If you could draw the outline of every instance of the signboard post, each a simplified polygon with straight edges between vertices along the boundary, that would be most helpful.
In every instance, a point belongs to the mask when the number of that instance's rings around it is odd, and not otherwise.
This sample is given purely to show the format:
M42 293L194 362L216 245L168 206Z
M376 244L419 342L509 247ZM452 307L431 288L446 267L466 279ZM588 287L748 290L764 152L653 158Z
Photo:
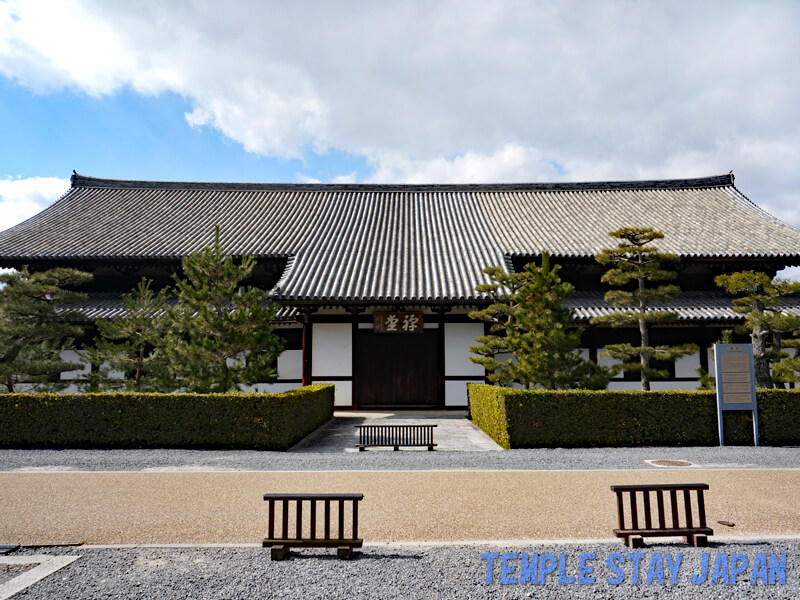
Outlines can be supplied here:
M754 365L751 344L714 344L718 422L720 446L724 446L723 417L723 411L734 410L748 410L752 411L755 446L758 446L758 431L757 408L755 387Z

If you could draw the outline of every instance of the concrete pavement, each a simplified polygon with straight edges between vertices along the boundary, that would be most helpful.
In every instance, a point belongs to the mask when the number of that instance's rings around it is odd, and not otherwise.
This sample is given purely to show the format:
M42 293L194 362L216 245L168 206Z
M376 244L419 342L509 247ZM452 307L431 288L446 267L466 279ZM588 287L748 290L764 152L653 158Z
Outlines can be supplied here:
M484 432L467 419L465 411L387 412L335 411L334 419L292 448L289 452L357 452L355 446L358 442L358 425L417 425L436 424L434 431L434 441L437 445L435 451L502 451L501 447ZM383 451L393 451L393 448L369 448L368 452ZM427 451L426 448L404 448L404 451Z

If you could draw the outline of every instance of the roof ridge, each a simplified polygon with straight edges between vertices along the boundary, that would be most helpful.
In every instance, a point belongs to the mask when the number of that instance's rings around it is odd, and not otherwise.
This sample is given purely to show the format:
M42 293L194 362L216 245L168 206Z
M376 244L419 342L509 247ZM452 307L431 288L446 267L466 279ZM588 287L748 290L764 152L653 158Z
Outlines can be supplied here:
M481 183L458 184L448 183L439 184L353 183L257 183L235 182L191 182L169 181L124 180L97 178L78 174L74 170L70 180L73 187L136 189L168 189L256 191L360 191L402 192L419 191L441 192L446 191L469 192L492 191L567 191L590 190L653 189L674 189L722 187L733 186L733 173L708 177L681 179L577 182L546 182L481 184Z

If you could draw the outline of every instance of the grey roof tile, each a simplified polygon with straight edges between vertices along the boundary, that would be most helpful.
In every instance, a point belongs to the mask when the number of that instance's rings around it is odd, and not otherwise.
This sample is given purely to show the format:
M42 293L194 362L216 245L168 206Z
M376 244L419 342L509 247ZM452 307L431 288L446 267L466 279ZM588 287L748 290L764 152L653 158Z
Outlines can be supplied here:
M282 301L467 301L479 298L473 287L485 281L484 266L505 264L508 255L537 255L546 249L555 255L587 257L612 244L607 232L625 226L653 226L667 235L659 247L686 256L735 256L786 257L800 261L800 232L760 210L734 187L732 175L686 180L468 185L272 184L122 181L74 176L73 186L61 199L29 220L0 233L0 267L4 261L67 259L173 259L183 257L211 243L215 224L220 224L223 248L232 255L288 256L287 266L272 295Z
M123 305L121 294L112 292L92 292L89 296L86 301L66 308L62 308L62 310L74 311L90 321L109 319L125 315L126 312ZM294 322L299 313L296 307L286 306L281 306L273 320L275 322Z
M733 310L732 296L723 292L709 291L698 292L684 291L670 303L653 305L654 310L671 310L678 314L678 321L741 321L744 317ZM604 300L605 291L576 291L573 296L564 301L564 306L572 309L576 320L581 321L587 321L593 317L606 316L621 310ZM785 299L782 305L789 314L800 315L800 294Z

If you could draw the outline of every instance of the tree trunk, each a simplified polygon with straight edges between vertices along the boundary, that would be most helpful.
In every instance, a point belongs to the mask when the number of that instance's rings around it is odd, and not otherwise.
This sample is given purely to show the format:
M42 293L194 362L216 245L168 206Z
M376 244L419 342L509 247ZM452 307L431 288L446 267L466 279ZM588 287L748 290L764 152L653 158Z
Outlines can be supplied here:
M650 358L648 352L642 351L640 355L641 371L641 385L643 391L650 391L650 385L649 366ZM649 334L646 321L643 319L639 319L639 327L642 347L649 347Z
M759 325L752 330L751 337L753 348L754 367L756 380L756 386L760 388L772 388L773 384L770 372L769 360L766 355L766 342L769 331L764 325Z
M774 332L772 336L772 352L782 352L782 341L780 332ZM773 387L781 389L785 389L786 387L785 383L779 382L773 380ZM773 371L770 369L770 373L772 376ZM781 359L776 359L774 360L778 361Z
M645 351L641 351L640 356L641 370L640 375L642 391L650 391L650 386L649 363L650 359L649 354ZM649 347L649 332L647 327L647 323L644 318L639 318L638 321L642 348ZM639 302L639 311L644 313L645 305L642 299L645 287L645 280L641 273L641 268L638 280L638 285L640 293Z

